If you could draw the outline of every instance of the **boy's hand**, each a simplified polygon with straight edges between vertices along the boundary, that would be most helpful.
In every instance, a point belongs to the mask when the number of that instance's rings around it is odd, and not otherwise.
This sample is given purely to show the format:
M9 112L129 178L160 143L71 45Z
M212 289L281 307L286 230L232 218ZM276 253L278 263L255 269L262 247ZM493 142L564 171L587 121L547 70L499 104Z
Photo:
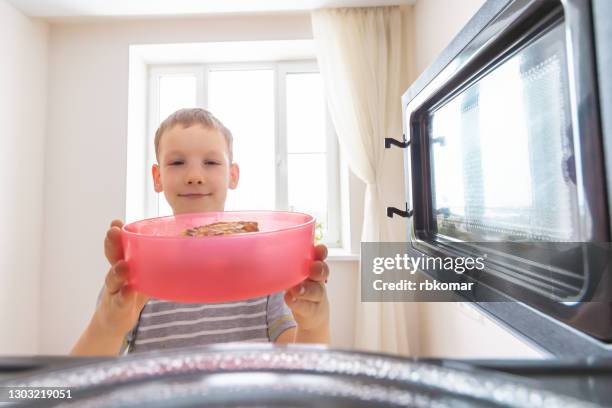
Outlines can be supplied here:
M114 336L124 336L134 327L138 320L142 309L148 300L147 296L135 291L127 286L128 278L128 265L123 259L123 249L121 239L121 229L123 222L115 219L107 232L104 244L105 255L111 266L106 276L104 291L93 318L93 322L97 327L105 332Z
M319 245L315 247L315 259L311 265L309 277L298 285L286 291L284 300L292 311L299 330L309 331L314 330L318 331L328 327L329 323L329 306L325 284L329 275L329 267L324 261L327 255L327 249L325 245Z

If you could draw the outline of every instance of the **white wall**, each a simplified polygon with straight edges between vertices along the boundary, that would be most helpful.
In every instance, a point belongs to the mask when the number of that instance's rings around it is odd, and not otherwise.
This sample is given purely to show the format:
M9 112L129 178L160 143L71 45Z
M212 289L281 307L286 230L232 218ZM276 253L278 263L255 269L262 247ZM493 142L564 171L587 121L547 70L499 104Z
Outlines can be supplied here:
M541 358L543 353L523 339L469 304L453 303L419 303L419 332L420 356L433 357L474 358ZM432 62L483 4L485 0L418 0L414 7L414 30L415 45L414 64L417 77Z
M38 350L40 256L43 202L44 131L46 102L46 78L48 27L46 23L30 20L4 0L0 0L0 54L2 58L0 65L0 185L3 191L0 203L0 223L2 230L0 237L0 323L2 327L0 338L0 354L35 354Z
M423 71L448 44L482 5L486 0L418 0L414 6L415 54L415 67L417 76Z
M128 126L136 132L142 123L128 123L129 44L144 44L219 41L307 39L312 37L310 18L306 13L198 18L68 22L57 22L51 25L49 44L49 104L48 139L45 192L46 196L42 278L41 353L60 354L67 352L85 326L94 308L95 300L108 267L103 256L103 238L108 225L112 218L125 218L127 136ZM352 306L356 292L357 263L353 261L329 262L335 276L330 283L330 296L337 305L332 312L332 333L335 347L350 347L353 333ZM359 202L352 216L356 225L360 224ZM358 182L354 179L356 194L360 194Z
M474 305L470 303L421 303L420 312L421 322L420 355L424 357L434 357L476 359L514 359L518 358L535 359L545 357L547 353L518 335L511 332L505 327L484 314Z

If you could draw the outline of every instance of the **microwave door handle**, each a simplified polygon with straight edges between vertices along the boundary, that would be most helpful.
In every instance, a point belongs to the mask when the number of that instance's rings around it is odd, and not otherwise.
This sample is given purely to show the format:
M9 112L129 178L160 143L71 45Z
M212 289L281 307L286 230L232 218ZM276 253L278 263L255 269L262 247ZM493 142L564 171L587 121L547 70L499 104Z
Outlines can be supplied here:
M387 207L387 217L392 218L394 214L405 218L410 218L413 214L413 210L409 210L407 202L405 205L405 210L401 210L397 208L393 207ZM407 138L403 133L401 142L393 138L385 138L385 148L388 149L393 145L394 145L403 149L408 147L410 145L410 141L405 139Z
M401 142L393 138L385 138L385 148L388 149L393 145L394 145L403 149L404 148L408 147L410 145L410 141L406 139L405 135L404 134L402 138L403 140Z
M412 209L408 210L408 205L406 202L405 206L405 210L401 210L394 207L387 207L387 217L392 218L394 214L402 217L407 218L411 217L413 215L413 211Z

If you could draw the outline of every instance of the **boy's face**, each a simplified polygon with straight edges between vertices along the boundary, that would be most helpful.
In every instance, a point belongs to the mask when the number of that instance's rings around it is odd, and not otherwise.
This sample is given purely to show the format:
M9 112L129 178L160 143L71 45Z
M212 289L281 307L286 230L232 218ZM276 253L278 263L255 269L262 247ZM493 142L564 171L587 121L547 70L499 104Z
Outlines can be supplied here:
M228 188L235 189L239 178L239 169L237 165L230 163L229 158L228 146L224 137L219 131L198 125L187 128L177 125L165 131L161 137L158 152L159 164L154 164L152 170L155 192L164 192L166 199L173 210L175 214L212 211L223 211Z

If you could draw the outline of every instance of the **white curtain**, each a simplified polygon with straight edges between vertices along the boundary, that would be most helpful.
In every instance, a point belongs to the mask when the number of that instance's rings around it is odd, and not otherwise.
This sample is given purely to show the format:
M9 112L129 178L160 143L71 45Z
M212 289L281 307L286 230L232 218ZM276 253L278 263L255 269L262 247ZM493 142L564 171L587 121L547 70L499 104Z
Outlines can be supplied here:
M366 183L365 201L362 242L379 242L390 241L390 232L385 221L387 205L391 206L396 204L385 203L381 189L383 173L384 137L394 137L400 139L402 134L401 105L402 82L401 56L406 54L401 48L408 46L402 42L402 25L400 7L386 7L317 10L312 13L312 24L319 66L323 77L331 116L336 129L340 145L353 172ZM355 307L355 332L354 346L358 349L408 355L410 351L407 319L415 313L407 313L413 305L402 303L361 303L359 290Z

